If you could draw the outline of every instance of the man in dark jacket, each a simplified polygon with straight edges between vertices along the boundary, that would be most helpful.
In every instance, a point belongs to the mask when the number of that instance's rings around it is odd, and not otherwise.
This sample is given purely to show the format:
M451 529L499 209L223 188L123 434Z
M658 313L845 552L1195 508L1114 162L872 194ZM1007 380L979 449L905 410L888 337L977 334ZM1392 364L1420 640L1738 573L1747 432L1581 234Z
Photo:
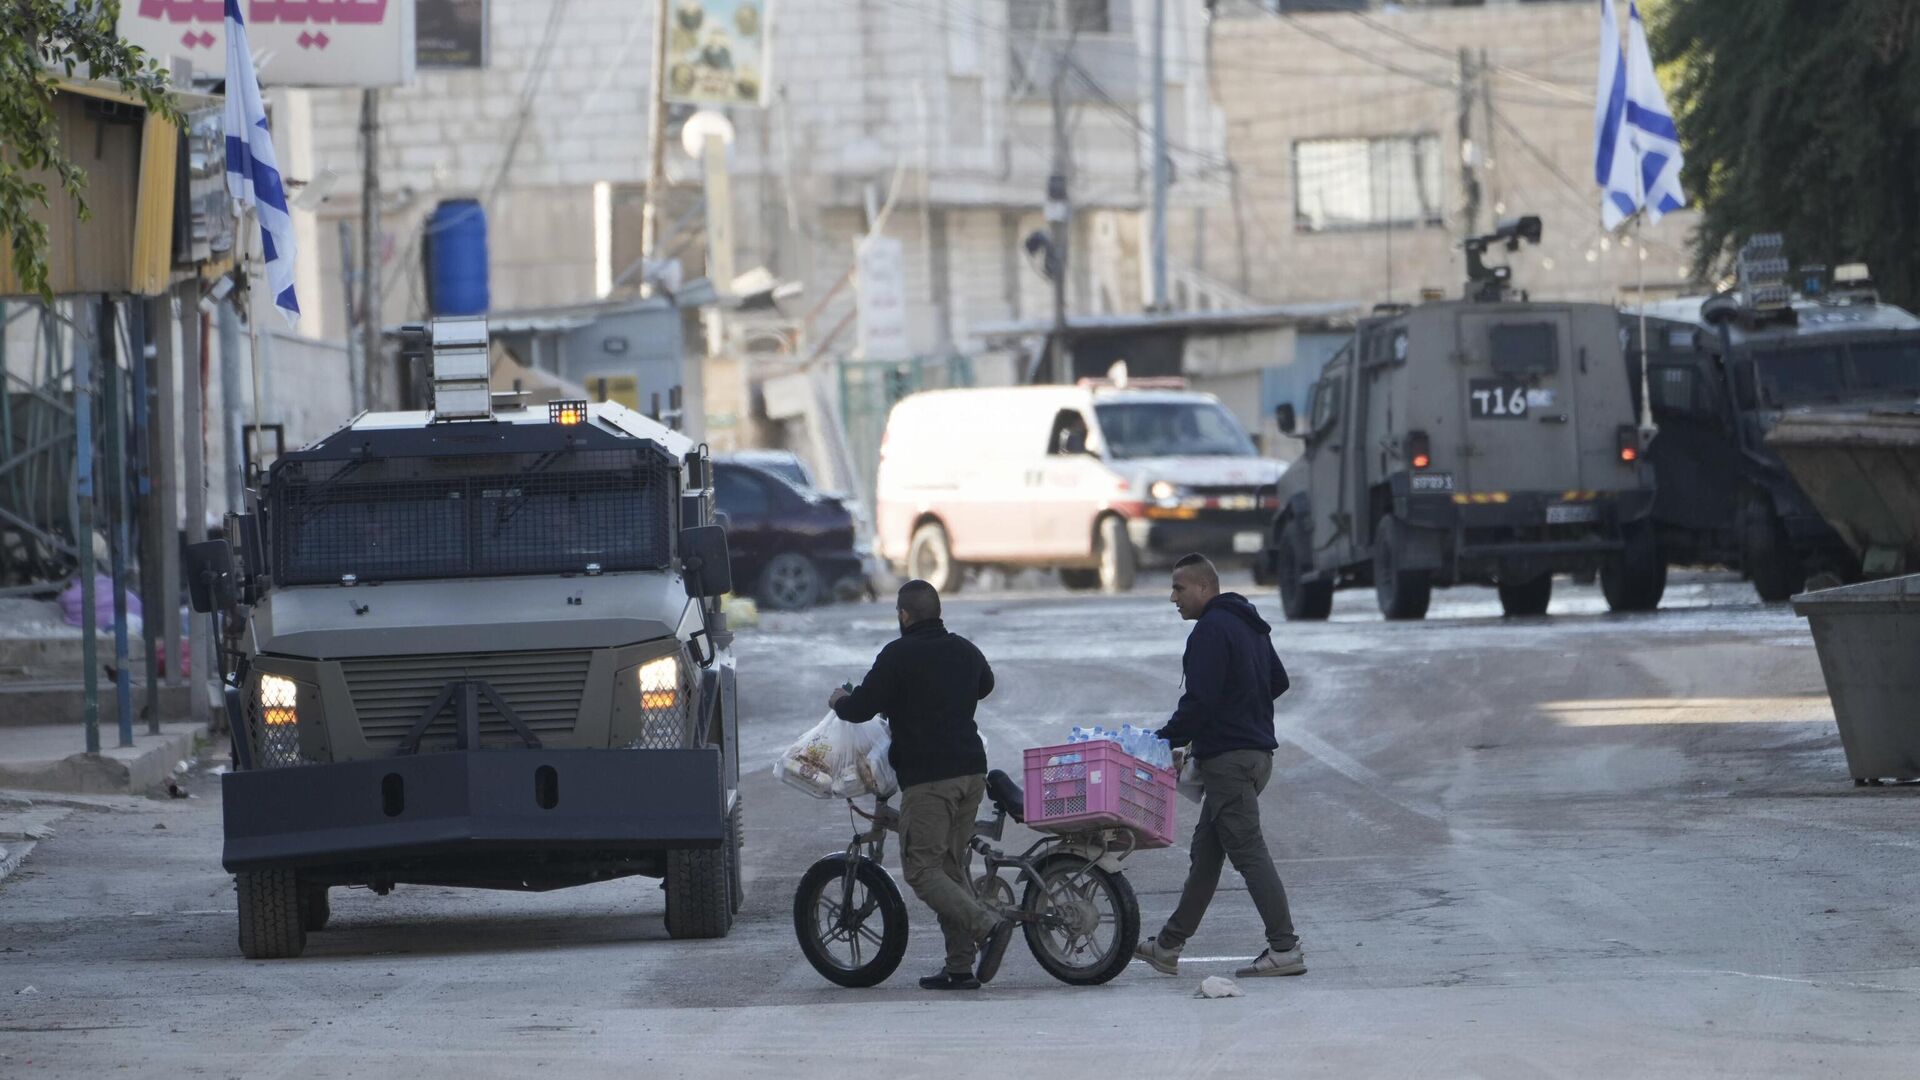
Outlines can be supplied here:
M1199 819L1192 837L1190 870L1178 905L1158 935L1140 944L1135 954L1162 973L1176 974L1179 953L1198 927L1215 891L1224 861L1229 859L1244 879L1265 926L1267 949L1235 974L1241 977L1297 975L1307 971L1283 887L1261 831L1258 798L1272 774L1274 700L1289 687L1288 677L1270 641L1270 627L1242 595L1221 592L1217 571L1207 559L1196 554L1183 557L1174 567L1171 599L1184 619L1196 622L1187 642L1183 663L1185 689L1170 721L1157 733L1175 747L1186 746L1205 789Z
M986 753L975 723L975 704L993 691L994 677L986 659L969 640L947 631L941 619L939 595L929 582L914 579L901 587L896 604L901 636L884 647L858 689L833 691L828 704L841 719L858 724L883 713L889 718L892 740L889 756L902 790L900 818L903 869L913 891L937 914L948 954L942 972L919 981L926 990L976 989L991 976L1004 949L1008 924L976 898L966 875L967 854L985 789ZM973 961L984 945L987 953L976 976Z

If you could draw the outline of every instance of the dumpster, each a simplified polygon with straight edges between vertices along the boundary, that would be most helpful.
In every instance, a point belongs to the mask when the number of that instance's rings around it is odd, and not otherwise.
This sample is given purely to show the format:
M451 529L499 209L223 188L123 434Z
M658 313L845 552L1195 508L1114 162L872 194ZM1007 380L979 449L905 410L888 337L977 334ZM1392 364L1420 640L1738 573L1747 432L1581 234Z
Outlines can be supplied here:
M1920 573L1801 594L1793 598L1794 611L1809 620L1851 775L1858 786L1890 780L1920 780L1920 623Z

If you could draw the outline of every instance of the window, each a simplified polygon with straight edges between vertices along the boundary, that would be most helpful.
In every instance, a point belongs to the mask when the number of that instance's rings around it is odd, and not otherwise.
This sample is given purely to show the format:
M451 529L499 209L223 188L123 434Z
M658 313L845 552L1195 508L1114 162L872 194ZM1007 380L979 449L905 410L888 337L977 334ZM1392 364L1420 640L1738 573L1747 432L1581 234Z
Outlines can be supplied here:
M1894 341L1852 345L1855 388L1870 391L1920 392L1920 338Z
M1501 324L1489 328L1489 343L1493 369L1504 374L1552 373L1557 370L1557 331L1552 323L1534 324Z
M1031 40L1032 33L1057 31L1057 6L1055 0L1010 0L1009 15L1010 26L1016 38L1024 36ZM1067 0L1068 17L1073 21L1073 28L1082 33L1108 33L1112 31L1112 21L1108 0Z
M1075 409L1063 409L1055 417L1048 440L1048 454L1054 456L1080 455L1085 453L1087 448L1088 427L1084 416Z
M771 498L767 487L756 478L739 469L717 469L715 477L715 496L719 510L731 516L754 516L767 514L771 506Z
M1830 346L1814 346L1776 349L1754 353L1761 392L1767 404L1777 407L1815 401L1836 401L1840 399L1842 382L1840 349Z
M1297 230L1309 232L1359 228L1442 224L1441 160L1437 135L1421 135L1296 141L1292 147Z
M1095 412L1108 453L1117 460L1172 456L1253 456L1256 451L1238 421L1221 406L1207 401L1152 401L1095 405Z
M1315 385L1311 402L1311 433L1316 436L1322 435L1334 426L1339 418L1342 384L1339 380L1340 376L1336 375L1324 379Z
M1692 367L1654 363L1648 372L1654 410L1682 413L1699 413L1708 411L1697 400L1698 372Z

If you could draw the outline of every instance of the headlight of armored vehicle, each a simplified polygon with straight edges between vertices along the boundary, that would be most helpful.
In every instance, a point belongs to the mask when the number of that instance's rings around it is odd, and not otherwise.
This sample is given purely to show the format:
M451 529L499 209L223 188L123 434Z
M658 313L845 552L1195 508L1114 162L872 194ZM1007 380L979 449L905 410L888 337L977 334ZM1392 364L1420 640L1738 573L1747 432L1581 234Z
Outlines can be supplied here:
M253 699L249 710L250 732L257 767L268 768L305 764L311 759L302 750L299 725L304 700L309 710L317 706L317 690L293 679L273 673L260 673L255 684Z
M631 749L665 749L697 745L687 723L690 706L685 666L680 654L674 652L622 670L616 676L614 702L616 732L628 732L624 747Z

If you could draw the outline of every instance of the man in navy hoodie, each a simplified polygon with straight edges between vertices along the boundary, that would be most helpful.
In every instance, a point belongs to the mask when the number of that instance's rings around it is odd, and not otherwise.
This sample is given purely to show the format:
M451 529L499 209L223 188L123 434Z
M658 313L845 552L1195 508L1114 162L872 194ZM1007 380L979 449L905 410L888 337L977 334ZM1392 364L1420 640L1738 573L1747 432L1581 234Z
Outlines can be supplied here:
M1289 687L1288 677L1270 642L1270 627L1242 595L1221 592L1217 570L1203 555L1184 556L1174 567L1171 599L1184 619L1195 622L1183 656L1184 691L1170 721L1157 733L1175 747L1187 747L1204 787L1203 803L1191 843L1190 869L1178 905L1158 935L1141 943L1135 954L1163 974L1177 974L1178 958L1187 940L1196 932L1215 891L1226 859L1242 876L1264 923L1267 947L1252 963L1235 972L1240 977L1304 975L1306 968L1281 881L1261 831L1258 798L1270 779L1276 740L1273 721L1275 699Z

